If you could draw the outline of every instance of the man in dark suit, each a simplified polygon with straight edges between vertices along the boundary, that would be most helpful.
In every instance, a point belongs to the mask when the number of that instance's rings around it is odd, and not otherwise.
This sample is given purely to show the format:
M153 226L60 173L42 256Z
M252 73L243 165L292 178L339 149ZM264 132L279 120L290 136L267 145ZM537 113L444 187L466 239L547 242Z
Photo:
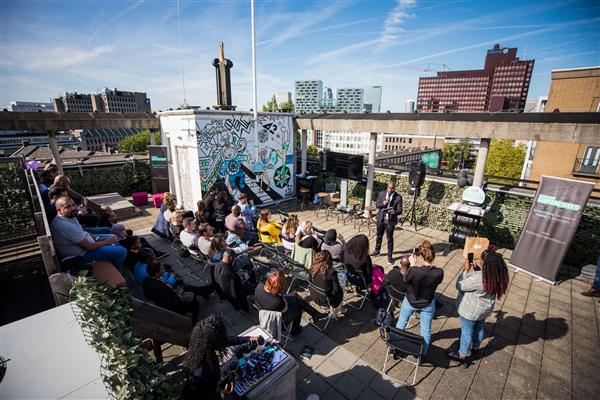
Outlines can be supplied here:
M246 297L254 293L255 287L250 278L246 279L246 282L242 282L242 279L236 270L235 265L235 253L232 249L228 248L224 250L222 261L216 264L214 268L214 278L216 285L218 285L223 298L229 301L236 310L242 310L249 313L249 306Z
M378 256L381 249L383 234L385 230L387 237L387 242L388 250L387 255L388 261L391 265L393 261L392 255L393 251L393 236L395 227L398 221L398 216L402 214L402 198L400 194L395 191L395 182L388 182L386 190L380 192L377 199L376 206L378 210L376 218L377 226L377 232L375 250L370 256Z

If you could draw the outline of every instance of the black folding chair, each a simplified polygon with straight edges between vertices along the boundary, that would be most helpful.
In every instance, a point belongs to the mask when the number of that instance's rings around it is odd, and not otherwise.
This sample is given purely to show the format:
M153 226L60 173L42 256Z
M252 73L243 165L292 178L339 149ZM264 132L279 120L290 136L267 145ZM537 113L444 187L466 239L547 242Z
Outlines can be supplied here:
M322 332L326 330L329 323L334 315L334 307L332 307L328 297L325 291L319 287L308 281L308 286L311 300L319 307L322 311L327 313L327 317L325 319L325 323L322 328L318 326L317 321L311 320L310 324L312 325L317 329Z
M391 307L395 304L399 307L402 303L406 295L406 292L400 290L391 285L387 285L388 291L388 293L390 297L390 299L386 312L391 312L393 313L394 308Z
M387 349L382 373L388 376L387 362L391 353L398 352L414 356L417 358L416 362L400 356L398 355L401 361L405 361L414 365L415 367L411 386L415 384L424 348L424 338L419 335L387 325L381 328L381 337L387 346ZM409 384L408 383L400 381L405 384ZM391 377L391 379L398 380L392 377Z
M360 305L358 307L347 301L347 305L355 309L359 310L363 307L366 300L369 296L371 291L371 285L367 283L366 279L361 270L356 269L352 275L358 278L362 283L361 287L350 281L350 279L347 280L347 284L354 288L354 291L357 296L362 299ZM349 270L345 267L346 271Z

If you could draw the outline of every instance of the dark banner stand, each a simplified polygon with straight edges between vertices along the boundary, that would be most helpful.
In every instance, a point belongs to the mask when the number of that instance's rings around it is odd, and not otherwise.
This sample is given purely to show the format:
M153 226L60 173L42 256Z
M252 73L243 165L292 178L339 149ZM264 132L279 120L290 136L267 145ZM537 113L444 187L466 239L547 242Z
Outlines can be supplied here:
M517 244L511 256L510 263L518 271L522 271L551 284L556 284L558 273L582 217L585 206L594 187L593 183L554 177L543 176Z
M152 193L161 193L170 191L169 190L168 163L167 146L157 146L149 146L150 164L152 187Z

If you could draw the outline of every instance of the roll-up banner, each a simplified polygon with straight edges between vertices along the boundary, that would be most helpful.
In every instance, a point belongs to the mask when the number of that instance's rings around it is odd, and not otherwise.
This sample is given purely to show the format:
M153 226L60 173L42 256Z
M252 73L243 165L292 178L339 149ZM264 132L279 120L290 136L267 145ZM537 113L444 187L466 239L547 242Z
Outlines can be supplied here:
M531 274L550 282L555 283L559 271L578 226L588 199L594 187L593 183L553 177L543 176L517 244L510 259L510 264Z
M167 147L159 145L149 145L150 164L150 168L152 183L152 189L153 193L169 192L168 164L167 155Z

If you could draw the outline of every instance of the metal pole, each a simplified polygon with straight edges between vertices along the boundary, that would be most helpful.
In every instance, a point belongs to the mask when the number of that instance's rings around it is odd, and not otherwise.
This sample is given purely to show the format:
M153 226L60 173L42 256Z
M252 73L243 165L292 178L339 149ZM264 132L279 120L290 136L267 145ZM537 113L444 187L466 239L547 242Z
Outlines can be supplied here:
M304 130L301 130L301 174L304 175L306 174L307 166L307 130L302 129Z
M60 154L57 143L56 132L52 130L48 130L48 146L52 155L54 165L57 165L60 174L64 173L63 171L62 162L60 158Z
M259 155L258 136L257 106L257 89L256 66L256 48L255 25L255 15L254 0L251 0L251 34L252 46L251 44L252 52L252 74L253 96L253 114L255 134L254 136L255 144L255 158L258 162Z
M365 198L365 207L370 206L373 196L374 177L375 159L376 155L377 133L375 132L371 132L369 142L369 150L368 161L367 184Z
M491 139L487 138L482 138L481 141L476 163L476 165L474 173L473 186L477 187L481 187L483 182L484 175L486 163L488 155Z

